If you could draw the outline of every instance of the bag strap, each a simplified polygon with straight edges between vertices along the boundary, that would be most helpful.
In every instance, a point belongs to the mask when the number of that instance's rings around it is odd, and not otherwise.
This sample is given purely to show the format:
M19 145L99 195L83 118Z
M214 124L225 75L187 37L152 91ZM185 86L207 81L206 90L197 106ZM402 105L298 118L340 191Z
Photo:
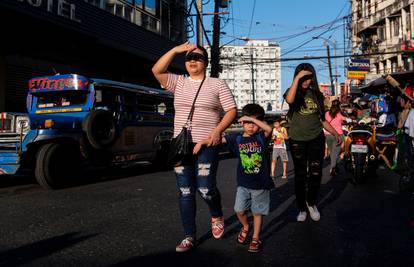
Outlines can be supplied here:
M185 124L188 124L188 122L192 122L192 120L195 108L195 103L198 96L201 88L206 78L206 76L204 76L203 80L201 82L194 99L192 105L190 112L187 119L187 123Z

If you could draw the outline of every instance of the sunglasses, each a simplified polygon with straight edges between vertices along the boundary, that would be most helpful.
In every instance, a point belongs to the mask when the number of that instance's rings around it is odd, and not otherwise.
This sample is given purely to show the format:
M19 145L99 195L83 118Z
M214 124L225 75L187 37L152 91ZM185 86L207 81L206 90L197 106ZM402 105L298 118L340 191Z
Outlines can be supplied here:
M199 53L188 53L185 58L185 61L192 61L192 60L196 61L200 61L205 62L205 58L204 55L203 55Z

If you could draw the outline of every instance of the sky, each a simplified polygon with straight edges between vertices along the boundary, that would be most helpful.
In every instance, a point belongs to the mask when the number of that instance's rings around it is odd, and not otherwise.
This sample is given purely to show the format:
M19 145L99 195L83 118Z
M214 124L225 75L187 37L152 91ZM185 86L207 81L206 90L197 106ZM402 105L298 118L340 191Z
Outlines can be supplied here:
M220 45L228 43L237 45L245 43L235 38L265 39L280 43L282 60L292 58L301 58L301 60L282 62L281 89L283 93L290 85L292 81L294 69L299 63L309 62L316 68L319 83L330 83L327 59L303 60L307 56L326 56L327 54L324 38L328 40L332 55L344 55L344 34L343 17L349 15L351 11L349 0L231 0L228 10L221 8L221 12L228 11L229 15L222 15ZM339 75L338 82L344 82L344 59L340 58L336 60L331 59L333 75L337 71ZM203 13L214 11L214 0L204 0ZM212 16L205 16L203 21L207 31L212 29ZM337 49L332 49L335 44ZM194 37L189 40L195 41ZM195 32L190 32L190 36ZM212 40L211 33L209 39ZM204 44L208 43L204 39Z

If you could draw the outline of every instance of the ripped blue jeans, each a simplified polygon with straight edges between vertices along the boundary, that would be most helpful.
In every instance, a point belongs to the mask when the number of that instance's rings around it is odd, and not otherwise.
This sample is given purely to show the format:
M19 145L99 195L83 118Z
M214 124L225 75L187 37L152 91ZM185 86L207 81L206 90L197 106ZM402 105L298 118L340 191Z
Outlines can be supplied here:
M218 147L204 147L200 152L182 165L174 168L177 180L177 184L179 191L179 204L182 222L185 234L186 237L190 236L195 238L196 232L196 223L195 219L196 215L196 201L195 194L197 190L203 199L209 206L211 217L219 217L223 216L221 202L221 197L216 185L216 176L218 164Z

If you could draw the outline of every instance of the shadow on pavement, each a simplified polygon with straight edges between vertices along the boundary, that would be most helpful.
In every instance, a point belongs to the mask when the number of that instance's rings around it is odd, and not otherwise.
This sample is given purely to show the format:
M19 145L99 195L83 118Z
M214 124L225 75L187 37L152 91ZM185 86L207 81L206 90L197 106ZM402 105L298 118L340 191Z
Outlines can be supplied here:
M262 241L264 241L282 229L287 223L296 222L296 216L298 211L296 207L296 203L294 195L294 178L291 178L287 181L284 184L271 191L270 210L269 215L265 217L261 235ZM319 196L319 201L318 208L323 217L323 209L333 203L340 197L347 186L348 182L344 173L343 173L331 179L328 183L321 185ZM235 214L225 219L226 232L223 236L223 239L235 238L241 227ZM213 237L210 231L200 237L198 241L200 244ZM252 216L249 216L250 225L252 225Z
M240 253L239 248L236 247L235 250L229 253L227 252L211 250L204 250L200 247L195 249L195 250L183 253L177 253L174 251L135 257L119 263L112 266L264 266L263 258L259 254L253 255L250 253ZM245 248L243 248L243 252L245 252Z
M161 168L156 164L147 163L143 164L138 164L134 166L97 168L83 171L81 175L72 181L69 181L62 189L86 185L127 178L132 176L136 176L159 172L162 171L172 171L172 168ZM25 171L24 173L16 175L0 175L0 197L9 195L13 195L30 191L36 191L41 189L34 176L33 171ZM219 156L220 160L228 159L233 157L230 153L223 151Z
M79 232L74 232L46 239L30 244L16 248L0 252L0 266L16 266L29 263L39 258L45 257L52 254L72 246L83 241L93 237L98 234L79 236Z

